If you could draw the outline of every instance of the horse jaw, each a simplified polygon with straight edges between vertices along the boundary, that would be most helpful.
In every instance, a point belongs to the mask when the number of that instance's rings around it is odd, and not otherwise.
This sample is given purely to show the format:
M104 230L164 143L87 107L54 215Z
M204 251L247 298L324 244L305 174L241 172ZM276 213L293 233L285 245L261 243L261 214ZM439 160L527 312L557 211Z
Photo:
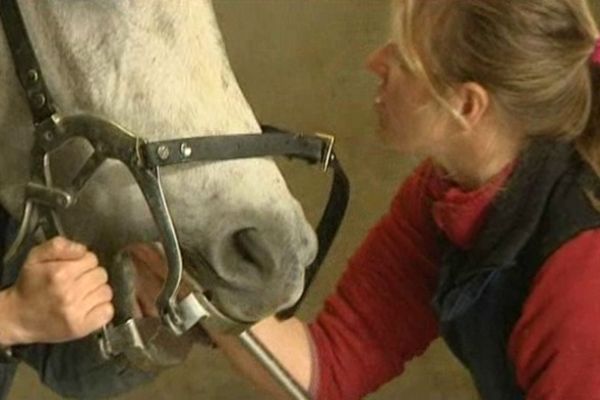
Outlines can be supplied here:
M258 131L258 125L230 69L210 1L97 1L25 2L22 7L28 30L50 90L62 114L88 112L117 122L136 134L149 139ZM212 269L199 271L207 280L201 283L212 291L222 310L239 319L254 320L292 303L301 293L304 267L314 258L317 241L298 204L289 193L279 172L271 161L253 159L173 168L163 171L163 185L181 241L190 254L200 254L210 262ZM100 169L80 197L77 206L63 217L69 237L86 242L108 260L119 248L131 241L156 239L156 234L142 196L124 167L110 161ZM4 56L0 62L0 82L5 96L0 97L0 144L7 154L0 161L0 199L12 215L17 215L22 204L23 186L29 175L27 162L31 145L31 120L15 76L3 35L0 44ZM57 171L68 171L81 160L74 157L59 157ZM239 232L253 232L241 242L250 248L240 251ZM251 260L246 257L248 251L258 256Z

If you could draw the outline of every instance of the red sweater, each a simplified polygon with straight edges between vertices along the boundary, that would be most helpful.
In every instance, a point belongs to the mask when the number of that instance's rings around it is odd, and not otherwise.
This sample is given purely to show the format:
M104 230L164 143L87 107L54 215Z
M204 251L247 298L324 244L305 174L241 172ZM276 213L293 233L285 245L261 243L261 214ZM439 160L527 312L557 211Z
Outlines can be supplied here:
M439 252L436 246L436 232L441 228L454 244L468 250L485 220L490 204L509 176L508 169L476 191L465 192L439 176L430 162L425 162L404 183L394 199L388 212L371 231L350 262L336 290L310 328L318 359L313 388L317 399L336 400L349 400L361 398L402 373L406 362L421 354L438 335L437 321L431 302L437 283ZM508 353L516 368L517 380L529 400L600 400L600 229L585 232L566 243L547 260L537 275L521 316L511 334Z

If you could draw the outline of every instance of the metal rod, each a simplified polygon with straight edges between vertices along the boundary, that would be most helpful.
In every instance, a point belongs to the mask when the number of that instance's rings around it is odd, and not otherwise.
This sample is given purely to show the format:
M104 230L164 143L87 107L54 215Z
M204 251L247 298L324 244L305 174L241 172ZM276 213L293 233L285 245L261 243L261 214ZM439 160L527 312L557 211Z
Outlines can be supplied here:
M310 397L290 375L283 367L264 346L250 331L245 331L238 336L242 344L266 369L269 373L294 400L310 400Z
M25 241L30 229L33 207L33 203L28 199L25 203L20 224L15 238L3 258L3 262L5 266L11 263Z

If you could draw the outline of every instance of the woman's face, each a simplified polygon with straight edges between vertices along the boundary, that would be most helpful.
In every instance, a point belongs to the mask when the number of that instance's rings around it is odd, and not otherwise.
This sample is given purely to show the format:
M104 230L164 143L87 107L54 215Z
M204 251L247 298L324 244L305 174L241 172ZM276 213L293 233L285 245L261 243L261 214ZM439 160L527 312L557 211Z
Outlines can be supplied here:
M381 79L374 105L379 121L379 130L384 140L400 152L424 156L432 155L435 148L442 144L447 123L441 117L444 112L434 110L438 107L433 106L433 98L428 90L404 65L397 45L391 42L372 52L367 61L367 67Z

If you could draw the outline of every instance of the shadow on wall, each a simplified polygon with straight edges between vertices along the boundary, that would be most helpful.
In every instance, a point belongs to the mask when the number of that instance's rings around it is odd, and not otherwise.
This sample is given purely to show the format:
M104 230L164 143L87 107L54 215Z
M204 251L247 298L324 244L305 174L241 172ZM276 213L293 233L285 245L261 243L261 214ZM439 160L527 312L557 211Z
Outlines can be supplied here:
M337 151L345 165L353 186L351 204L340 235L301 312L308 319L316 312L340 275L348 258L371 226L384 211L398 185L414 165L415 160L402 159L385 149L373 135L374 123L371 107L376 82L363 68L364 60L371 50L387 38L388 0L323 0L316 2L304 0L215 0L215 6L233 68L248 99L261 121L301 131L326 131L336 134L338 140ZM264 398L231 371L224 359L216 351L197 349L183 366L169 370L153 383L119 398L123 400L164 400L181 399L256 400ZM406 373L368 399L473 400L478 399L467 374L450 355L442 342L436 342L424 356L411 363ZM309 216L314 220L318 218L325 196L326 180L311 169L284 163L282 167L292 189L302 201ZM40 386L32 372L22 367L10 397L14 400L59 398ZM590 0L595 10L600 15L600 1Z

